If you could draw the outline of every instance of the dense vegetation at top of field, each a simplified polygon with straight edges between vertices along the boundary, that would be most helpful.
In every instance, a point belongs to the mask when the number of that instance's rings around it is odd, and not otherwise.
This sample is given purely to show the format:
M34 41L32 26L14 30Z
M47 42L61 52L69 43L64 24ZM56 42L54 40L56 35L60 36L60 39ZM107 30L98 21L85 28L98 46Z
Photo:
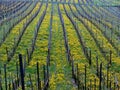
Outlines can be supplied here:
M1 0L0 3L0 90L119 90L120 88L120 5L120 0L39 0L21 0L12 1L6 0Z

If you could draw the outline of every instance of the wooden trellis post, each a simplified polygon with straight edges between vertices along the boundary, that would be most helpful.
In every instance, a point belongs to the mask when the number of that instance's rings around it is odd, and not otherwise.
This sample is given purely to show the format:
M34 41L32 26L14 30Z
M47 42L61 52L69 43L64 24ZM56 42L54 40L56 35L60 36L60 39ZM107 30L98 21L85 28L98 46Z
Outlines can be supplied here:
M25 90L24 81L24 72L22 59L22 55L20 53L19 56L19 60L20 72L21 80L22 90Z
M6 64L4 64L4 72L5 76L4 74L5 78L5 89L7 90L7 75L6 68Z

